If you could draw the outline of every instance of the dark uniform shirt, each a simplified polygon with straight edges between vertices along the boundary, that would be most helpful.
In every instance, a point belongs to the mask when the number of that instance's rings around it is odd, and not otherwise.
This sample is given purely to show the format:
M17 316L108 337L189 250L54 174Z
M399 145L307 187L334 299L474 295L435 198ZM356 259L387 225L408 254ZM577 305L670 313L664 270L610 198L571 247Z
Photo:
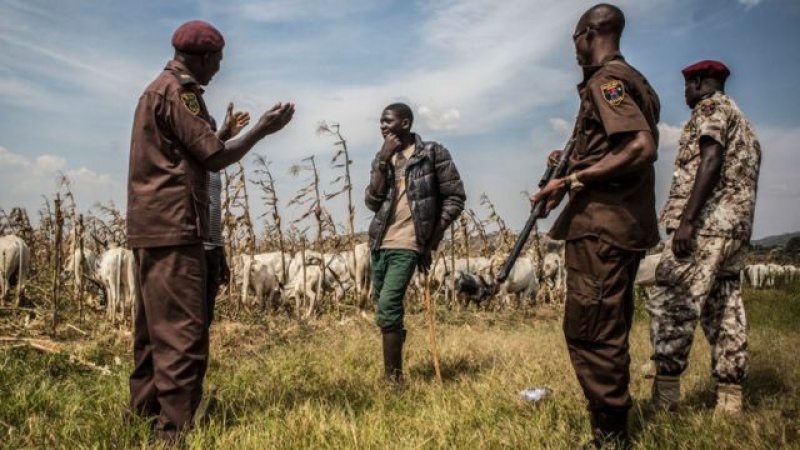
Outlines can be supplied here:
M211 118L202 99L203 90L180 62L170 61L163 72L148 86L140 98L134 115L129 167L127 226L129 244L134 248L156 247L200 243L208 239L209 213L208 173L203 164L211 156L224 149L224 145L214 132Z
M626 63L618 52L598 66L585 68L584 80L578 87L581 104L574 129L575 147L569 159L569 172L579 171L595 164L611 152L619 149L619 134L650 130L657 146L660 105L658 97L643 75ZM551 236L556 239L571 240L592 236L618 247L629 250L645 250L656 244L659 238L655 204L655 177L653 164L642 169L607 180L587 184L583 190L571 193L569 202L551 230Z

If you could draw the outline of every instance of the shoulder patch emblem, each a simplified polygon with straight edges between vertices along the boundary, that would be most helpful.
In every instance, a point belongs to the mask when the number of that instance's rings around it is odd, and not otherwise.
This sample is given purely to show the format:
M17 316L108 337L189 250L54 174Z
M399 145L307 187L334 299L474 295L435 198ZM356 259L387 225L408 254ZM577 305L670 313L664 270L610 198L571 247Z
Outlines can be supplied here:
M699 105L699 109L702 115L709 116L713 114L716 110L716 102L711 99L706 99L701 101Z
M600 86L604 98L607 102L613 106L619 105L624 99L625 94L624 91L624 86L622 82L618 80L613 80Z
M180 93L180 97L183 103L187 108L193 115L198 115L200 112L200 105L195 93L190 92Z

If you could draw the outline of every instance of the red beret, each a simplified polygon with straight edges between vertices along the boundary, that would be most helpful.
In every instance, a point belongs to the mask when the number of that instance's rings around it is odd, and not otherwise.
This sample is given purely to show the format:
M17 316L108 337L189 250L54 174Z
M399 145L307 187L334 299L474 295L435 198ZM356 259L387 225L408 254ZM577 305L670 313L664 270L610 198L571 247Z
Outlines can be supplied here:
M224 39L220 32L214 26L207 22L199 20L194 20L185 23L176 29L172 37L172 45L178 51L191 54L215 53L222 50L224 46Z
M682 70L683 75L685 79L697 76L707 77L719 79L722 81L726 80L730 74L730 70L721 62L712 60L703 60L687 67Z

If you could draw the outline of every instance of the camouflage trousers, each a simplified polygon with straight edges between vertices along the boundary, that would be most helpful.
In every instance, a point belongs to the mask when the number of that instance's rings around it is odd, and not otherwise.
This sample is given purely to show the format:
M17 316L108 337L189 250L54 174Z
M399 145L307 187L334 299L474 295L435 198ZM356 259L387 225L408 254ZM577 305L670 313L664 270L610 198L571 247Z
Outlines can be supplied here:
M659 375L678 375L685 371L698 320L711 347L712 375L718 382L740 384L745 377L748 359L745 309L742 300L739 273L744 264L745 248L741 241L722 237L697 236L695 249L691 255L685 258L677 258L672 251L672 234L666 240L661 260L656 270L656 285L650 292L647 308L651 316L651 339L654 351L653 358Z

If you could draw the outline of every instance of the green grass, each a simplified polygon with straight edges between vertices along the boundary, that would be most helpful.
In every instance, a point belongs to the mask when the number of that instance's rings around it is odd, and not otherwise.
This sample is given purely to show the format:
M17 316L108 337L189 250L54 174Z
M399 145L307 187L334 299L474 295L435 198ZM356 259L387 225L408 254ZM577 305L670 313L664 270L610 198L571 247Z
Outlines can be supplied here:
M405 361L408 384L405 390L392 389L379 381L382 370L378 330L361 318L339 322L327 317L303 326L285 318L251 319L249 323L222 322L214 326L211 365L206 385L215 387L218 400L210 405L210 418L188 435L188 448L263 449L268 448L307 449L377 448L412 449L574 448L588 438L588 421L580 389L569 364L557 308L543 307L532 312L487 313L438 311L437 327L444 383L436 384L428 348L426 323L421 313L408 317L409 336ZM746 291L751 343L750 377L745 386L745 415L736 419L714 417L708 346L699 331L688 370L683 379L683 405L677 416L654 412L647 404L651 380L645 377L649 348L646 314L637 313L632 339L632 389L635 399L631 426L637 448L670 449L773 449L800 448L800 371L796 349L800 348L800 289L794 287L783 291ZM0 350L0 447L14 449L146 448L148 424L123 425L119 414L128 397L127 378L131 362L129 336L106 333L95 339L68 342L69 351L93 362L111 366L111 377L79 367L64 357L22 348ZM535 385L547 385L555 395L537 405L517 402L516 392ZM114 356L122 357L123 365L114 365Z

